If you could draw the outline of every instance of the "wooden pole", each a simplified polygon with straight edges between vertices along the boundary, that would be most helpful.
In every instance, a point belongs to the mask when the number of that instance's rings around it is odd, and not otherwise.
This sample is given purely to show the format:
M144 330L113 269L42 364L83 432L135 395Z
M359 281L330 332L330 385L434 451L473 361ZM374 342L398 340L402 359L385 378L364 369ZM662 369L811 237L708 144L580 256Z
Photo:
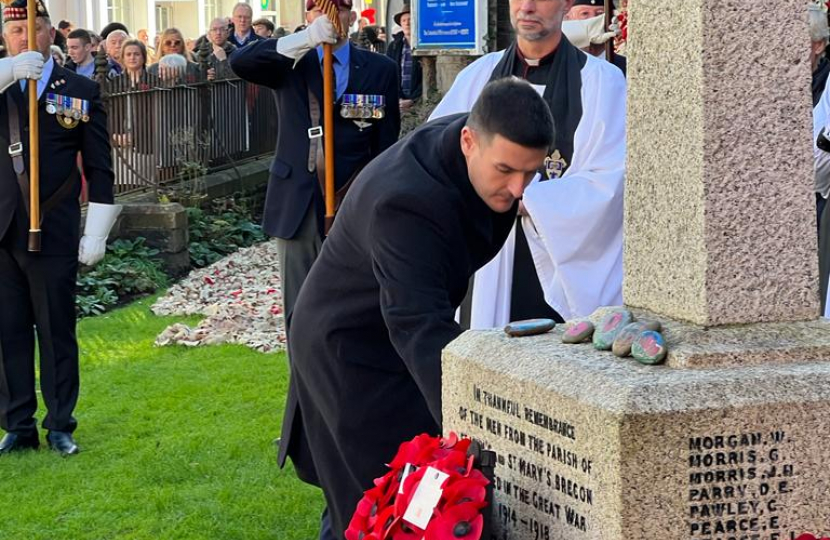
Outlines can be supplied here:
M323 96L324 108L323 112L324 122L324 136L325 176L325 204L326 208L325 225L325 231L327 235L333 223L335 212L335 198L334 121L334 102L335 96L332 45L327 43L322 46L324 51L323 60L323 77L324 81Z
M613 14L613 0L604 0L604 31L608 32L612 22ZM613 38L605 42L605 51L606 59L609 63L612 61L614 46L614 40Z
M37 79L30 79L28 83L29 101L29 139L30 161L29 173L30 193L30 227L28 239L28 252L40 252L41 248L40 211L39 154L39 135ZM27 7L27 19L28 27L27 42L29 51L38 51L36 26L37 12L37 0L28 0Z

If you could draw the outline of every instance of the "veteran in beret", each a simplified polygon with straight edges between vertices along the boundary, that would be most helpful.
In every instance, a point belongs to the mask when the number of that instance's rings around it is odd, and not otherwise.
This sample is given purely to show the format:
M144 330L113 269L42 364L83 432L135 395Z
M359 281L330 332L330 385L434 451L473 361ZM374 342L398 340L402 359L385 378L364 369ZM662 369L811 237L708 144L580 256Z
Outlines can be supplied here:
M0 427L6 432L0 443L0 455L40 447L36 414L38 405L34 363L36 343L40 362L40 389L47 410L42 422L48 447L63 455L74 455L80 450L73 437L78 423L73 415L79 395L79 363L76 337L75 285L79 263L92 265L104 257L107 237L121 208L113 202L113 174L106 116L97 84L56 64L49 53L56 32L44 3L37 1L36 36L29 36L26 0L13 0L3 8L3 35L10 57L0 61L0 245ZM36 84L38 100L41 231L41 251L28 252L30 163L28 94L28 84ZM88 186L89 203L83 236L81 230L79 154Z

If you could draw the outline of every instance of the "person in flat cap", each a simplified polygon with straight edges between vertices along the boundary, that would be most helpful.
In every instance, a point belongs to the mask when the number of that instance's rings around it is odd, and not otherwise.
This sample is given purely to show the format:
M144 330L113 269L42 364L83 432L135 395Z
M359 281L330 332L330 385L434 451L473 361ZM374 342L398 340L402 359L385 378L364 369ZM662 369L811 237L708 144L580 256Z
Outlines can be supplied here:
M402 31L394 35L386 54L397 64L399 79L399 90L401 102L401 110L406 111L423 95L421 58L413 56L411 45L412 41L411 30L411 12L410 3L405 3L401 11L394 15L394 22L401 27Z
M79 262L90 266L104 258L107 236L121 208L113 203L113 175L107 120L97 83L56 65L49 52L55 33L45 6L39 0L37 8L36 36L28 36L26 0L14 0L3 9L3 35L10 57L0 61L0 138L10 144L0 154L0 332L0 426L6 433L0 442L0 455L40 447L36 417L38 402L35 386L34 350L36 341L40 357L40 390L47 409L42 426L48 431L46 440L50 448L66 456L79 452L73 436L78 423L73 416L79 392L78 347L75 332L75 286ZM27 251L29 224L29 120L26 91L31 83L36 84L39 104L40 160L41 252ZM82 177L77 163L80 155L89 191L89 203L82 237L79 201Z
M562 32L563 19L573 6L574 0L549 0L543 2L509 1L510 19L517 38L506 50L487 54L462 70L431 116L432 119L468 111L488 81L513 76L529 81L542 93L554 116L557 142L533 182L524 193L516 225L505 246L493 260L476 273L461 319L475 330L502 327L511 321L544 317L560 321L589 316L597 307L622 303L622 235L626 140L626 81L618 68L579 49Z
M231 68L240 78L273 89L278 110L277 141L267 191L263 222L265 232L276 239L279 252L279 264L285 316L288 326L300 288L320 251L324 232L324 200L320 182L325 178L323 153L325 137L334 139L334 175L338 199L343 196L357 173L373 159L397 141L400 128L397 72L394 62L385 56L356 47L348 41L347 30L357 19L350 0L339 0L334 3L343 33L339 34L316 0L308 0L306 4L307 28L281 38L263 40L237 50L230 57ZM315 428L304 426L305 420L298 404L296 386L292 380L286 406L278 464L284 465L287 455L291 457L299 477L308 483L319 484L309 450L303 441L303 430ZM335 116L333 133L323 132L323 43L332 44L335 81ZM330 537L328 522L327 517L323 523L323 538Z

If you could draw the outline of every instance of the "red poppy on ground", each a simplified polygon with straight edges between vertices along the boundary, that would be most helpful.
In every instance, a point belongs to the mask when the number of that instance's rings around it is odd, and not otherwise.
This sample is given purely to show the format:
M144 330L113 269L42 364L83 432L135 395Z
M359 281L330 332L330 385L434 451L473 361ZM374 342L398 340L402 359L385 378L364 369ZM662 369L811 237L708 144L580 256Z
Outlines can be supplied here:
M479 540L483 529L483 518L478 507L473 504L462 504L448 508L430 523L425 536L425 540Z

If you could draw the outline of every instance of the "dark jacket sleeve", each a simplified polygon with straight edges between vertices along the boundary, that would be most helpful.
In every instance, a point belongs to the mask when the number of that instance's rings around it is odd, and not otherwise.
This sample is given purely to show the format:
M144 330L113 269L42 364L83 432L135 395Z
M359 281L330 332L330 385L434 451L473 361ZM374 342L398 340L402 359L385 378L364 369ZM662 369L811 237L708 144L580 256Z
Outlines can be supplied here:
M376 156L397 142L400 134L401 120L400 113L398 85L398 78L393 63L383 58L385 85L384 93L386 97L386 114L388 120L380 123L379 129L375 130L372 141L372 156Z
M294 60L282 55L277 52L277 39L271 38L255 41L244 47L239 48L231 54L229 58L230 66L236 76L249 82L276 89L280 87L285 78L292 72Z
M465 251L464 247L453 243L452 238L460 238L454 231L455 212L441 198L407 197L398 196L395 200L382 201L376 209L372 225L374 244L372 250L373 272L380 286L379 302L392 344L423 394L434 418L441 425L441 354L444 347L462 332L454 318L455 310L449 295L452 277L465 263L460 258Z
M88 184L89 201L98 203L112 204L114 200L113 192L114 176L112 165L112 155L107 126L107 113L103 106L99 87L97 83L89 81L92 96L90 100L90 121L84 124L82 136L82 162L84 174Z

